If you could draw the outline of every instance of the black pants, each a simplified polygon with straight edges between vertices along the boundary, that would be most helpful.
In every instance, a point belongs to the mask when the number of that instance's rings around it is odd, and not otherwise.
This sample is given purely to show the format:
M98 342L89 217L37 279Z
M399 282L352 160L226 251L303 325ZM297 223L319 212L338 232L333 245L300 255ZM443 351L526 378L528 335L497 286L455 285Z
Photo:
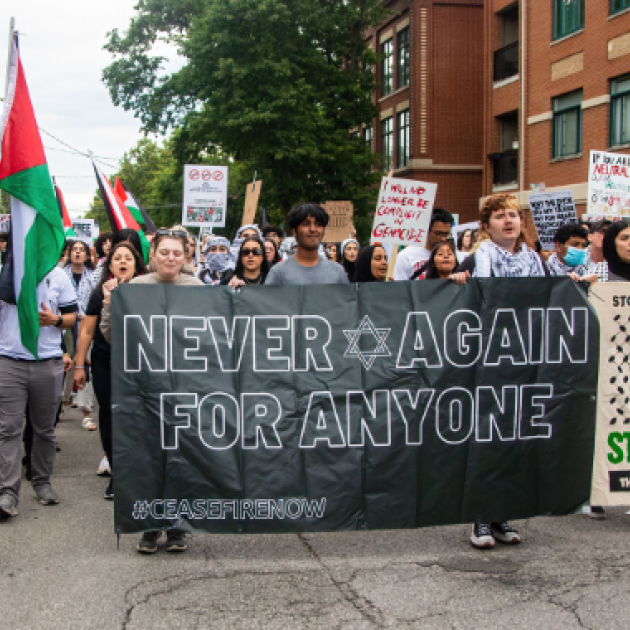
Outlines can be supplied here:
M92 354L91 361L93 384L94 391L99 404L99 428L103 449L107 456L110 466L113 472L112 434L111 395L111 358L93 349Z

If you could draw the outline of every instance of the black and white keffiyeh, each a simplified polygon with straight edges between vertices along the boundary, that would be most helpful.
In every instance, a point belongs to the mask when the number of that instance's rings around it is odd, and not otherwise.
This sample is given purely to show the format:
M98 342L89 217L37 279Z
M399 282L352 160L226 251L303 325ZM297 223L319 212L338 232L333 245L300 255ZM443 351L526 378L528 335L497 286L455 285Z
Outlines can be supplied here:
M518 251L512 254L501 248L491 241L483 241L475 252L475 270L472 277L533 277L546 276L542 260L535 252L531 250L523 243Z
M580 277L588 275L588 269L585 264L574 266L570 266L561 261L556 252L547 259L547 266L552 276L560 277L569 275L571 273L575 273Z

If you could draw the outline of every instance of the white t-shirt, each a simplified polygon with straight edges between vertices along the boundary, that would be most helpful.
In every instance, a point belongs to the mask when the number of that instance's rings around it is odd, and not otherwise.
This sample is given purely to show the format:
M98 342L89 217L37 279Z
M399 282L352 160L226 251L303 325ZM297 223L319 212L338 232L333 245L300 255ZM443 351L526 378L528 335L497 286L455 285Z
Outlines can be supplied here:
M40 283L37 288L37 302L39 309L42 301L55 313L60 314L60 309L64 312L73 312L78 310L76 294L72 283L64 271L56 266ZM34 356L21 344L19 327L17 306L0 301L0 355L18 359L35 360ZM63 356L60 348L62 331L54 326L41 327L38 342L38 351L39 359L45 359Z
M394 281L403 281L410 280L411 276L430 259L431 251L423 247L408 247L398 255L394 271Z

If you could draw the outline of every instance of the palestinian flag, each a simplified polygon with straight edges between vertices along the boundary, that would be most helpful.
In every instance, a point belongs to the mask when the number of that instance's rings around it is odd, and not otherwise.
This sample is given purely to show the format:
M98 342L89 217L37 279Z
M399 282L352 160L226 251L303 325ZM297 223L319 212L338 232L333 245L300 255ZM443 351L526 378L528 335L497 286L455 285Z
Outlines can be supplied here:
M71 221L65 203L63 196L60 190L56 185L53 177L53 183L60 215L62 222L64 231L66 238L76 238L76 234L73 229Z
M147 233L151 234L156 232L156 227L146 211L123 182L120 179L116 178L115 189L121 199L138 223L144 226Z
M37 286L58 263L64 243L64 232L51 182L44 152L19 55L17 32L12 43L7 91L0 128L0 188L11 194L13 281L22 344L38 359L39 316L36 290Z
M111 184L109 180L95 163L92 157L92 163L96 176L100 192L113 233L115 234L124 229L132 229L137 232L140 239L144 260L148 263L150 248L150 244L132 214Z

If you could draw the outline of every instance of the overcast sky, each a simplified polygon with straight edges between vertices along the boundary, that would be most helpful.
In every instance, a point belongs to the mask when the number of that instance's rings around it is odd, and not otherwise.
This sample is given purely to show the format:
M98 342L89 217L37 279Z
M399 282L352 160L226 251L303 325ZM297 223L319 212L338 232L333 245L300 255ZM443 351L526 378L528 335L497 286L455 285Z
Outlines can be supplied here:
M103 3L83 0L10 0L2 4L5 9L0 26L0 62L3 94L6 71L10 17L15 17L16 27L20 34L21 57L38 125L56 137L81 151L93 150L94 154L110 158L107 162L116 166L124 152L132 148L141 136L139 122L132 114L112 104L108 91L101 80L102 71L113 59L102 47L106 42L106 33L114 28L127 29L136 0L109 0ZM67 148L42 132L42 137L51 175L55 176L72 216L79 216L87 209L97 187L89 159L56 150ZM103 166L104 173L110 174L117 170Z

